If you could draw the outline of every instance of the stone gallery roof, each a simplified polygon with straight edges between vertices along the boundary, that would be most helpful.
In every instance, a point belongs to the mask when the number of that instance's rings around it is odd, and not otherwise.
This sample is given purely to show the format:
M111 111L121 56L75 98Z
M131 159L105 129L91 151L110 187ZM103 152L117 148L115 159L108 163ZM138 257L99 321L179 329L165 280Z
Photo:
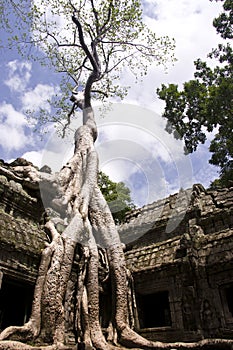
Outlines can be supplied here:
M41 249L43 249L46 238L45 232L40 229L39 222L43 209L37 192L27 188L21 183L11 178L10 174L7 173L8 165L2 163L0 170L0 239L1 245L8 249L27 252L27 254L36 256L40 255Z
M1 245L7 246L7 249L12 248L10 249L25 252L28 254L38 256L41 252L44 247L46 238L45 232L40 229L36 224L28 221L26 219L12 218L12 216L0 210L0 239Z
M126 222L121 226L119 231L122 240L126 245L140 239L146 234L152 231L157 231L157 235L153 237L153 241L162 241L177 235L177 229L186 215L192 211L195 198L205 192L205 189L200 185L194 185L192 189L182 190L178 193L171 195L168 197L157 201L135 210L126 217Z
M145 206L132 212L127 218L127 222L120 227L120 235L123 242L127 245L126 252L126 257L128 266L131 270L136 272L162 267L166 265L178 263L187 259L187 254L194 251L201 263L206 264L208 254L208 263L210 264L212 255L212 263L216 263L220 259L233 262L233 228L233 188L214 190L216 191L207 191L200 185L194 185L193 188L179 193Z
M180 234L180 227L183 223L184 219L188 217L197 216L197 211L202 218L208 217L224 210L229 211L233 210L233 187L215 190L205 190L203 186L198 184L193 186L192 189L182 190L180 192L158 201L135 210L126 217L126 222L120 226L119 231L122 240L125 244L129 244L139 239L152 230L157 231L157 235L152 238L158 242Z

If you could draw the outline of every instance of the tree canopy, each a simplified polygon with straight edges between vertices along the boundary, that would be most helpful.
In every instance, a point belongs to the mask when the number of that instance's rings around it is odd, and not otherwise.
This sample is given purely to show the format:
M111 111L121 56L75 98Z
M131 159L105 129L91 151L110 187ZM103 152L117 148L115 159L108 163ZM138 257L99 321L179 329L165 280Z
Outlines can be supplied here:
M167 131L174 134L175 137L184 139L187 153L195 151L199 143L204 143L207 139L206 132L214 132L214 137L211 142L209 149L212 154L209 163L219 166L221 170L220 175L227 179L231 174L225 175L232 168L233 146L232 130L233 132L233 52L230 41L233 37L233 2L230 0L223 1L223 12L218 17L214 19L213 24L217 31L226 42L225 44L220 44L207 56L212 60L217 60L218 64L213 68L208 63L198 59L194 62L196 70L193 80L188 81L183 84L183 89L179 90L178 85L170 84L167 86L163 85L157 92L160 98L165 101L166 105L164 115L167 120ZM224 181L225 186L227 181Z
M92 89L92 98L103 100L109 97L123 98L126 94L129 87L120 85L120 79L125 69L129 70L137 80L145 75L149 66L153 63L163 64L171 57L174 44L168 37L159 37L147 27L143 21L143 15L141 1L133 0L102 0L56 1L43 0L30 2L26 0L6 0L0 9L1 21L9 35L9 45L17 46L20 52L26 59L39 61L43 64L49 65L63 76L61 84L61 93L50 102L57 111L48 117L42 109L37 117L41 122L66 120L72 109L72 105L68 97L75 85L77 92L85 87L88 76L94 67L99 74ZM16 20L12 24L12 13ZM73 12L73 21L71 17Z

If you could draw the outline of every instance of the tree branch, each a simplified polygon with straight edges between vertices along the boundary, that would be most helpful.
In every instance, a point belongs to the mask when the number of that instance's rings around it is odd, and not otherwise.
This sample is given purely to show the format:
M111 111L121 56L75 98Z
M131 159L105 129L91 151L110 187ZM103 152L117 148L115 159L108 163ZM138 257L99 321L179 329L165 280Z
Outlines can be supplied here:
M98 67L94 58L92 54L88 48L85 42L83 32L82 26L80 22L77 17L73 13L72 19L76 26L77 26L79 34L79 40L82 48L89 59L92 66L94 70L98 71Z
M107 19L103 25L100 30L100 36L102 36L106 33L109 28L106 28L108 23L110 22L111 16L113 5L113 4L112 0L111 0L109 4L108 15Z
M91 1L92 9L95 17L95 21L97 36L99 35L99 21L98 12L95 7L94 5L94 1L92 0Z

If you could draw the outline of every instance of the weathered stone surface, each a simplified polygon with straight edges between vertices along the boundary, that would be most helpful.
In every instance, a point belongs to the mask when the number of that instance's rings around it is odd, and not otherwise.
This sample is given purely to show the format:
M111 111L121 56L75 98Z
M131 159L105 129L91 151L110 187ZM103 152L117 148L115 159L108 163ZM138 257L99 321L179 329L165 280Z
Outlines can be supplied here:
M207 191L200 185L194 185L192 189L171 196L161 201L156 202L130 213L125 224L121 225L120 232L121 238L126 244L126 256L128 268L133 272L136 293L146 304L146 300L151 294L157 299L162 291L167 291L169 298L171 321L170 327L156 327L149 329L142 327L141 331L143 335L155 340L159 339L164 341L175 340L195 340L205 337L224 337L233 338L233 309L232 305L233 285L233 188L221 189L217 191Z

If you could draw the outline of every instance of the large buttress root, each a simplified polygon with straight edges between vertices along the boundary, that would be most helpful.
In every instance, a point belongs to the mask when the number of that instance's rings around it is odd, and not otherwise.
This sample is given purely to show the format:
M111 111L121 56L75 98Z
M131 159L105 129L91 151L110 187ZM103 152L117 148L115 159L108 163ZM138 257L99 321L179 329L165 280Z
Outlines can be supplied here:
M90 206L90 215L92 226L93 226L96 238L102 246L106 249L109 262L113 296L112 297L113 303L112 307L114 317L112 321L117 330L119 342L126 346L135 347L146 347L149 349L154 344L140 336L131 329L129 325L128 300L127 279L127 272L123 249L115 224L108 206L99 189L96 187Z
M41 305L44 288L46 279L51 261L54 251L56 245L57 235L55 235L53 229L52 234L52 242L46 246L42 253L41 258L37 279L34 291L34 295L33 299L31 315L29 321L25 325L21 326L11 326L5 329L0 335L0 340L8 339L14 335L16 335L18 339L27 340L35 339L39 334L41 330ZM53 226L52 222L47 224Z
M97 349L107 350L108 346L106 340L103 335L99 319L99 280L98 276L99 262L99 257L98 250L96 242L92 233L92 228L88 220L89 232L89 242L90 258L88 266L87 277L86 289L87 291L89 322L90 335L93 346Z

